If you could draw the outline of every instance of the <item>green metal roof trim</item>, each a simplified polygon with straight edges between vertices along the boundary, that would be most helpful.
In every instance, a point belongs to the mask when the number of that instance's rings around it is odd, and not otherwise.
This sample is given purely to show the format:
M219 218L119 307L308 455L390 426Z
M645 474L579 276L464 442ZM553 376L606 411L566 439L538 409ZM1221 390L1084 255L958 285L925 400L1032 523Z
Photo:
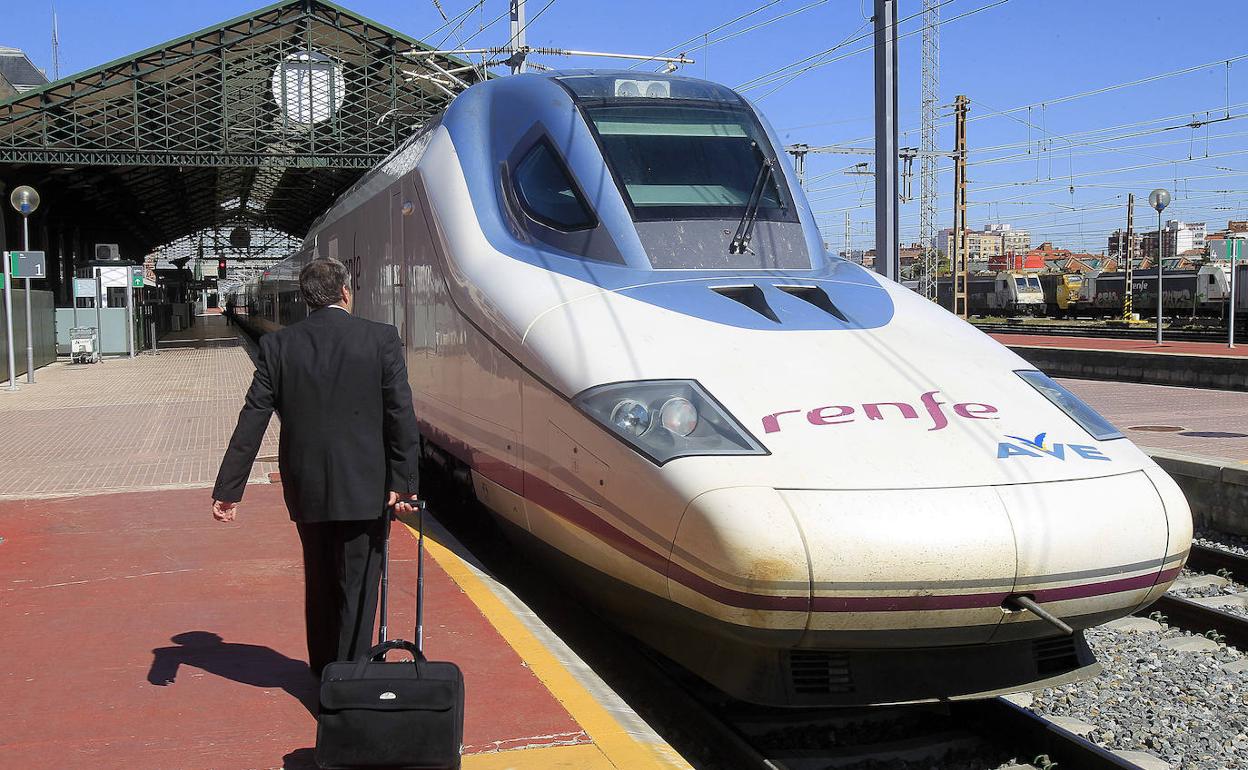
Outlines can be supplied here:
M285 0L226 21L97 66L87 70L75 73L24 92L18 98L0 99L0 107L9 102L22 101L21 97L32 96L61 85L97 74L174 46L229 28L271 12L289 7L323 7L351 17L362 23L388 34L414 47L428 51L435 49L425 43L385 25L362 16L338 4L321 0ZM471 62L448 54L439 56L460 66L470 66Z
M74 224L124 230L136 245L151 249L193 232L227 222L247 222L300 236L332 199L484 73L462 59L444 55L414 59L404 54L430 46L324 0L288 0L0 101L0 182L35 184L61 211L78 210Z

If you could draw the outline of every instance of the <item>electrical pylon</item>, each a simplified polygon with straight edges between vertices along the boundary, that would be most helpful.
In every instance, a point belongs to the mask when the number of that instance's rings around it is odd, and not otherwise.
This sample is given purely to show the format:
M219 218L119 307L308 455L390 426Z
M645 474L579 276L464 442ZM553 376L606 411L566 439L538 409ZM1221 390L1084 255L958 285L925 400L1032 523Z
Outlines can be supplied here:
M934 302L937 297L937 274L939 266L939 256L936 241L936 224L938 189L937 164L937 124L938 120L940 52L939 37L940 0L924 0L921 52L921 138L920 173L920 244L923 251L923 267L919 280L919 293Z

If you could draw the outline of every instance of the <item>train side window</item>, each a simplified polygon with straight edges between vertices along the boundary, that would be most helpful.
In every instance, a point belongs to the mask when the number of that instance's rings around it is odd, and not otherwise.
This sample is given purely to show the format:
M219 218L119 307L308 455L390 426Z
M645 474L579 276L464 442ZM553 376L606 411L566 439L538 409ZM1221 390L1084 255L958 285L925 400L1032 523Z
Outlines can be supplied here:
M548 142L543 139L527 152L516 166L513 176L515 190L520 204L525 213L537 222L557 230L569 232L594 228L597 222L587 203L562 162Z

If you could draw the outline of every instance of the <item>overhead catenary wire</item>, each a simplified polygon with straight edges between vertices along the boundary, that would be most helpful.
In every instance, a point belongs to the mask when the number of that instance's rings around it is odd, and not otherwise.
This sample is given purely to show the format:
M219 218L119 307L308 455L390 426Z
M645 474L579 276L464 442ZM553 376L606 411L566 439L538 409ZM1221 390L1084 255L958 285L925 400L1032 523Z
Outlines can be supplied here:
M874 35L872 31L800 60L749 81L737 87L737 90L748 90L772 84L783 79L786 85L793 80L788 70L797 65L816 59L820 60L802 67L797 74L801 75L819 67L838 62L850 57L873 50L875 46L869 45L826 60L819 58L833 50ZM1010 0L995 0L995 1L963 13L941 20L937 26L942 27L948 24L1006 4ZM903 34L896 34L896 39L900 40L922 33L922 27ZM896 27L924 14L920 11L897 21ZM954 0L945 0L936 7L943 7ZM776 88L766 94L775 93Z
M700 33L660 51L657 55L662 56L673 52L691 43L695 43L700 39L704 40L710 35L763 11L785 0L769 0L767 2L716 26L704 32ZM631 69L641 66L642 62L636 62L628 67Z

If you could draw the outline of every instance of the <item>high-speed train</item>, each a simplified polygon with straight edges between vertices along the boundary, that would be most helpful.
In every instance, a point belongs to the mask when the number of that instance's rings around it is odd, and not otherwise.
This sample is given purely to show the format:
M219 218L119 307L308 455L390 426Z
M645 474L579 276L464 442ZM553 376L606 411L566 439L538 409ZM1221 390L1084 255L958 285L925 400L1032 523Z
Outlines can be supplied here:
M240 316L263 332L305 316L295 283L299 267L311 259L336 256L350 267L357 313L399 328L427 456L470 481L477 497L534 556L630 632L736 698L781 705L909 702L1026 689L1086 675L1096 666L1080 630L1134 612L1163 594L1187 557L1192 531L1189 507L1172 479L1076 396L973 327L901 286L828 253L776 134L753 106L728 88L696 79L629 72L575 71L511 76L474 85L345 194L314 224L301 251L233 298Z

